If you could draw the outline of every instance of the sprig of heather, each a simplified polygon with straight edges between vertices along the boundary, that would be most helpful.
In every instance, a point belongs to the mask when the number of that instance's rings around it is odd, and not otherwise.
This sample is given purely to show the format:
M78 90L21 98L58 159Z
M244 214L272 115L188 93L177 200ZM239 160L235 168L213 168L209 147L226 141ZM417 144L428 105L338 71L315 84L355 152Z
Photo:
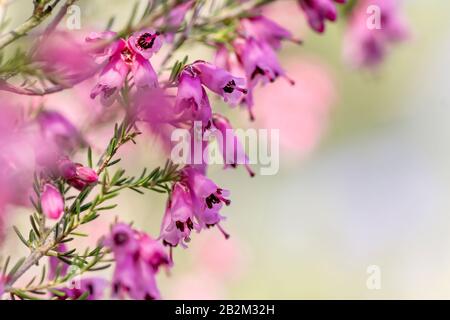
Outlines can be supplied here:
M120 158L114 159L115 155L121 146L135 139L139 132L134 129L133 125L127 125L125 120L121 125L115 125L114 134L98 163L96 174L101 177L98 184L84 185L77 196L65 196L65 201L71 201L71 205L64 208L62 216L59 221L49 228L46 224L47 217L42 204L41 182L37 177L35 183L35 189L40 202L33 201L36 212L30 216L31 228L28 238L22 235L18 228L14 228L21 242L30 249L31 253L27 258L21 258L9 271L6 263L2 274L6 275L4 291L23 299L35 299L48 292L55 294L55 288L60 287L68 282L74 277L89 272L101 270L110 266L111 258L107 257L109 250L104 249L101 243L93 250L86 248L82 254L75 249L67 252L57 252L58 245L69 243L76 237L86 236L76 231L79 227L98 218L101 213L115 208L116 204L106 203L120 195L120 190L129 189L142 194L144 189L162 193L170 191L170 184L179 178L178 167L167 161L164 167L159 167L149 172L145 168L139 177L127 176L123 169L118 169L111 173L109 169L119 162ZM17 288L12 285L29 269L45 256L50 257L55 257L65 264L77 266L77 274L57 275L48 282L44 282L46 270L43 266L41 280L35 285L36 277L23 288ZM70 188L69 182L60 184L62 194L67 195ZM92 153L88 150L88 163L92 164ZM92 196L92 192L99 189L97 193ZM92 199L88 201L90 194Z

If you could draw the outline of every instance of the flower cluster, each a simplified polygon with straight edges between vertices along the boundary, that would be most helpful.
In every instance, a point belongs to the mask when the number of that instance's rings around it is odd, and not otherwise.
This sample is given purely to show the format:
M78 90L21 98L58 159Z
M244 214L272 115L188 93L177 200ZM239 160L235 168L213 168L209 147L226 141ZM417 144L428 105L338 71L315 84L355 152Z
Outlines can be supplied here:
M114 297L123 298L127 296L133 299L146 300L160 299L160 294L156 284L156 275L161 267L170 267L172 263L162 244L144 233L132 229L129 225L121 223L116 223L112 228L110 235L104 240L104 244L112 249L116 261L116 265L112 281Z
M123 31L88 32L81 46L73 35L51 29L60 22L56 19L36 41L35 52L18 57L22 60L6 69L0 80L0 90L9 92L1 97L0 142L0 241L4 216L9 206L20 205L32 208L31 229L27 239L15 228L20 239L31 251L31 255L6 277L0 275L0 297L4 290L20 298L47 290L52 299L102 299L109 281L94 277L77 278L78 273L99 270L110 265L97 267L113 254L116 268L109 286L115 299L161 299L156 279L162 267L168 269L173 266L172 251L177 246L186 248L194 233L211 228L217 229L226 237L230 237L223 227L225 218L222 209L231 203L230 192L209 178L207 165L203 157L197 162L198 151L202 156L209 146L208 135L218 133L224 138L217 143L227 169L242 164L252 178L254 174L247 155L237 136L231 133L232 125L214 104L218 99L233 108L240 105L247 109L251 120L255 119L254 91L282 78L295 85L280 63L278 55L284 41L302 43L292 32L264 15L263 7L268 1L226 1L223 14L217 13L210 20L201 0L151 3L138 24L133 25L134 17ZM153 237L125 223L116 222L95 249L82 252L65 247L74 236L84 236L75 229L99 217L101 211L113 208L102 204L116 197L125 187L141 193L147 189L169 194L158 235ZM407 31L396 4L388 0L362 0L350 8L346 50L356 66L375 66L384 58L388 46L405 38ZM183 128L189 130L192 147L189 154L196 160L183 166L175 167L170 163L149 173L145 169L140 178L126 177L125 170L119 169L112 173L112 166L121 160L115 158L120 147L145 131L142 126L159 138L167 152L172 145L170 135L174 129ZM76 85L83 105L97 105L106 116L104 123L96 116L89 127L80 119L78 125L66 112L46 108L51 98L46 95L69 89ZM311 28L320 34L325 31L327 21L337 21L339 5L347 4L345 0L297 0ZM173 52L191 41L212 46L215 52L214 61L184 59L167 68ZM33 285L34 278L25 289L13 288L14 282L32 266L37 265L42 256L49 256L48 283ZM122 124L114 124L114 133L104 151L95 154L99 159L97 166L93 164L92 155L96 140L92 138L101 124L120 118ZM381 8L381 29L372 30L366 29L366 7L374 3ZM16 86L7 81L19 71L34 78ZM79 160L80 150L88 153L87 162ZM70 104L64 97L55 104ZM0 38L0 48L9 45ZM28 99L31 94L46 98ZM22 32L12 37L24 37L27 32ZM46 1L37 1L36 6L45 5ZM202 150L195 149L199 142Z

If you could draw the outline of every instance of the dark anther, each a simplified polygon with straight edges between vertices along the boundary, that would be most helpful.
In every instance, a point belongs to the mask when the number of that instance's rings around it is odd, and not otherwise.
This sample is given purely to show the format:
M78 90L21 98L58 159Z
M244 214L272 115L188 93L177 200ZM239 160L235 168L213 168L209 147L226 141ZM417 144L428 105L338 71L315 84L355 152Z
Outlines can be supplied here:
M145 49L149 49L153 47L156 37L158 34L153 35L149 33L144 33L139 37L137 41L137 45L141 48Z
M121 232L115 234L113 240L114 238L114 243L118 246L120 246L128 242L129 238L128 234Z
M184 232L184 223L180 221L176 221L176 225L177 229L178 229L182 232Z
M188 220L186 222L187 225L190 230L192 230L194 226L193 227L193 223L191 219L189 217Z
M223 88L224 92L228 93L232 93L234 90L236 85L234 80L230 80L232 81L229 81L225 87Z

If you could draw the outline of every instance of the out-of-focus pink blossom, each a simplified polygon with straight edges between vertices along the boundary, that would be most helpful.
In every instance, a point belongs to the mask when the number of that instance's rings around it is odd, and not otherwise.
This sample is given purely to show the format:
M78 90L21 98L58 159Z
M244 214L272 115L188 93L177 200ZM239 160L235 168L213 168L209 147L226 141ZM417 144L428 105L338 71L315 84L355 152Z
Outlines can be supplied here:
M154 25L158 27L163 26L168 29L163 35L165 40L169 43L173 43L175 32L182 24L185 19L187 13L191 8L194 2L193 0L188 0L179 4L169 11L166 16L157 20Z
M58 189L52 185L48 183L46 183L43 188L41 195L41 205L43 213L50 219L58 219L64 211L64 201L63 197Z
M31 134L31 130L27 130L27 124L23 118L22 108L18 105L11 105L12 99L9 99L10 94L5 94L0 97L0 107L1 111L0 122L0 243L3 238L3 228L10 205L30 205L29 197L31 196L32 192L33 173L35 169L35 149L39 140ZM41 148L46 149L45 144Z
M356 67L376 67L383 61L391 45L404 41L408 36L409 33L406 21L400 11L399 2L390 0L364 0L359 2L353 10L351 14L345 38L344 49L344 54L347 61L352 65ZM378 7L380 16L378 22L375 16L370 17L366 10L370 6L374 6ZM373 15L378 14L375 11ZM373 19L373 21L368 20Z
M308 22L312 29L320 33L325 32L325 24L326 20L331 21L336 21L338 13L337 12L336 3L344 4L347 0L299 0L299 3L307 18Z
M280 129L280 145L283 151L297 158L305 157L315 148L327 127L331 109L336 102L337 98L336 85L330 70L319 61L311 58L300 58L294 62L287 63L290 73L297 85L293 87L283 82L273 84L271 90L259 90L255 96L255 102L258 108L258 119L265 128ZM273 106L283 106L282 112Z
M49 143L55 143L59 149L66 153L67 152L71 152L77 148L83 145L83 140L80 133L76 127L65 117L61 113L54 111L43 111L38 114L37 120L39 124L44 141L45 140Z
M166 245L172 246L176 246L179 244L184 247L186 247L186 242L190 241L189 235L193 229L198 229L197 224L194 224L194 210L192 198L190 191L184 183L178 182L173 185L171 194L167 204L165 215L164 215L161 227L160 237Z
M221 134L221 139L218 139L219 147L223 157L224 161L224 168L231 167L235 168L239 164L243 164L251 176L255 175L249 165L249 160L247 155L244 149L237 136L233 133L233 129L228 119L218 114L213 114L212 122L215 128L218 129Z
M42 40L37 46L33 56L33 59L40 64L45 72L63 84L69 85L73 85L94 75L98 68L85 46L76 36L73 32L55 31L49 35L45 35Z
M160 294L156 284L156 274L161 266L171 266L171 261L162 244L151 238L150 236L132 229L130 226L122 223L117 223L112 228L110 235L104 240L104 244L112 249L116 263L113 279L113 296L124 298L127 294L131 299L146 300L160 299Z
M56 257L53 256L49 257L49 264L48 279L52 281L53 280L54 280L57 274L57 272L59 276L64 277L67 273L69 265L63 262L59 259ZM58 245L56 251L59 253L63 253L69 251L64 243Z

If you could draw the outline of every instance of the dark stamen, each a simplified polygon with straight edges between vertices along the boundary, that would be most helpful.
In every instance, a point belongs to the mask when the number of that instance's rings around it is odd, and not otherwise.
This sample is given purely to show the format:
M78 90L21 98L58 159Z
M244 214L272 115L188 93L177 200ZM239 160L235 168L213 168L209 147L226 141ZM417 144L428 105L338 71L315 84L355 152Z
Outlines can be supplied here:
M128 234L127 234L123 232L120 232L115 234L113 239L115 244L118 246L122 246L123 245L127 242L128 242L129 238Z
M149 49L153 47L155 40L158 34L144 33L138 38L136 42L138 47L142 48L143 49Z
M182 232L184 232L184 223L180 221L176 221L176 224L175 222L177 229L178 229Z

